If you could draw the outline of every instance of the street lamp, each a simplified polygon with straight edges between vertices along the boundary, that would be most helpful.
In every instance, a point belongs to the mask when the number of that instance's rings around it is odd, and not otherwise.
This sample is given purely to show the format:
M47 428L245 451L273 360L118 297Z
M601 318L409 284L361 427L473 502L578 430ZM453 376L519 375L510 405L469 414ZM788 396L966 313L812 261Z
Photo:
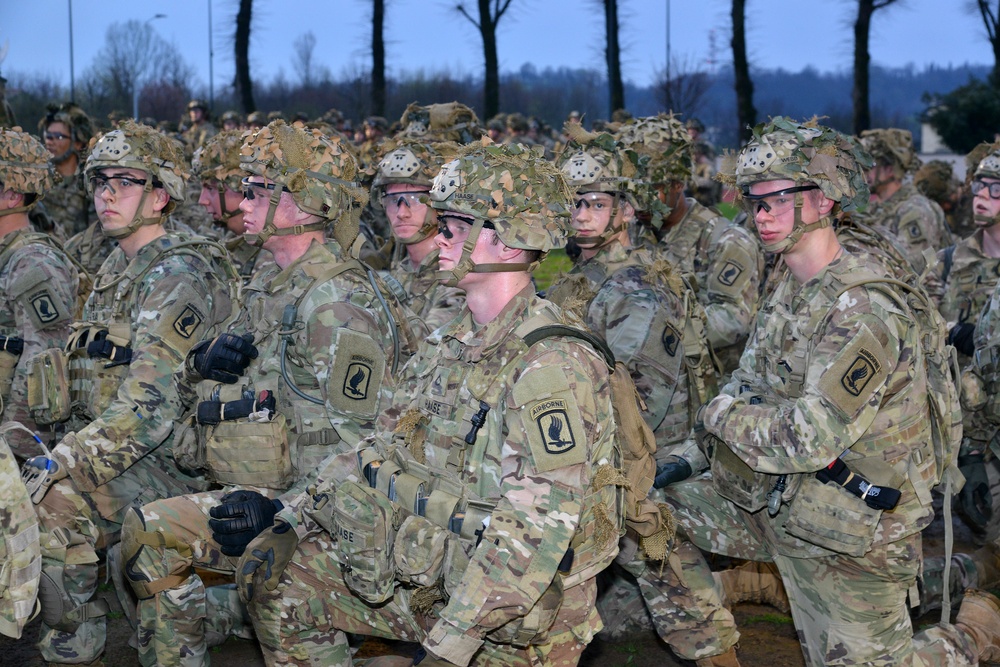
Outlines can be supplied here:
M141 76L145 71L144 67L142 72L137 72L133 84L133 118L137 123L139 120L138 108L139 100L140 80ZM144 22L144 29L148 26L150 22L157 19L166 18L167 14L158 13Z

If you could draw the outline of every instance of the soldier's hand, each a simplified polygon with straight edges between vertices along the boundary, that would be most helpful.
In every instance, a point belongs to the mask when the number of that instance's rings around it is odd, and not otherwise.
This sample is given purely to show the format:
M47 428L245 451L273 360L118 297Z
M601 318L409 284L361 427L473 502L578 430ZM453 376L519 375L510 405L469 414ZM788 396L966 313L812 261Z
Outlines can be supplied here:
M222 553L228 556L237 557L243 555L249 543L266 529L273 525L275 514L283 508L282 502L276 499L272 500L255 491L238 490L221 497L221 504L211 508L209 524L215 541L220 544Z
M983 453L962 456L958 457L959 470L967 480L958 497L960 511L974 528L984 531L993 515L992 499L988 477L984 462Z
M229 384L237 382L252 360L258 357L258 350L253 344L253 335L247 332L241 336L225 333L213 339L199 342L191 349L189 356L193 357L193 366L203 378Z
M290 524L279 518L270 529L261 534L248 545L239 562L236 571L236 581L239 594L244 603L249 603L253 598L255 590L262 584L269 591L275 590L279 583L280 576L291 559L298 544L298 537Z
M681 457L675 456L669 456L665 461L657 466L656 474L653 484L654 488L661 489L669 485L688 479L692 474L692 469L688 461Z
M56 482L67 477L69 472L55 460L44 456L36 456L25 461L21 473L22 479L33 503L39 504L42 500L50 487Z

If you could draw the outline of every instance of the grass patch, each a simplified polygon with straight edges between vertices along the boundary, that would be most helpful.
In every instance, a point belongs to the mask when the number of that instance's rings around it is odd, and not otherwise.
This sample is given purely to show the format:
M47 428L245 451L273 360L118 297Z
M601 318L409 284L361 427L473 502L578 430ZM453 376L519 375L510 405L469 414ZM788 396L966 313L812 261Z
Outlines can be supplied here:
M791 617L783 614L775 613L766 613L764 614L747 616L742 622L745 623L767 623L779 625L790 625L794 623Z
M106 616L111 619L119 619L124 617L124 612L116 611L108 611Z
M716 204L716 208L726 217L730 220L734 220L740 211L739 207L731 203L725 202L720 202Z
M572 261L567 255L564 249L555 249L550 252L533 274L537 291L545 291L553 282L558 276L569 271L572 267Z
M627 654L627 658L623 664L624 667L627 667L635 664L636 657L639 653L639 649L637 645L631 642L624 645L615 646L616 651Z

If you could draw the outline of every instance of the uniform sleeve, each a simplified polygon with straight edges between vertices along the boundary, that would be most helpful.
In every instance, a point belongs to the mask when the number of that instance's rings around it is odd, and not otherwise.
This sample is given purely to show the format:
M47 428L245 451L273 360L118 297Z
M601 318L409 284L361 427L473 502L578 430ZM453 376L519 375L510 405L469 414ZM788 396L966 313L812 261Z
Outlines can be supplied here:
M717 348L733 345L747 336L753 323L758 303L760 286L763 270L763 256L759 244L743 229L727 223L719 222L730 226L719 239L718 247L710 250L710 262L706 276L705 297L701 300L705 307L709 342Z
M557 568L577 530L592 472L591 456L612 434L609 416L610 404L607 388L595 387L593 361L572 358L552 349L535 357L512 385L505 402L504 424L507 436L502 446L501 499L461 581L424 643L431 652L458 665L466 665L482 643L486 633L524 615L533 607L557 575Z
M175 255L167 258L147 274L140 289L140 295L133 311L132 360L116 397L100 417L75 434L68 434L52 453L67 464L70 475L83 491L90 491L116 477L163 443L172 431L174 422L181 414L181 403L173 378L174 371L184 360L191 347L202 339L212 325L212 294L223 287L214 281L210 285L203 277L207 273L203 266L193 266L195 260L185 255Z
M937 251L936 260L925 270L924 274L921 278L921 285L932 300L936 307L940 309L943 301L945 289L944 275L945 267L945 254L947 249ZM952 259L954 259L954 251L952 251Z
M905 365L911 362L912 348L903 349L901 341L908 323L897 316L886 313L876 317L868 307L859 312L859 290L851 290L842 296L809 359L802 396L794 399L775 396L772 391L756 395L759 385L750 385L750 391L741 394L731 383L726 389L735 392L717 397L707 407L704 414L706 429L724 441L754 470L772 474L812 472L824 467L860 439L872 423L891 383L886 380L906 375ZM750 396L760 395L760 402L752 405Z
M27 363L32 357L49 348L62 348L66 343L76 307L78 280L77 271L64 255L52 248L38 244L30 244L15 252L4 272L4 279L0 288L14 317L17 334L24 342L23 351L16 367L9 397L3 397L7 402L3 413L6 421L19 421L34 431L35 427L27 408ZM27 435L15 430L8 437L18 439Z

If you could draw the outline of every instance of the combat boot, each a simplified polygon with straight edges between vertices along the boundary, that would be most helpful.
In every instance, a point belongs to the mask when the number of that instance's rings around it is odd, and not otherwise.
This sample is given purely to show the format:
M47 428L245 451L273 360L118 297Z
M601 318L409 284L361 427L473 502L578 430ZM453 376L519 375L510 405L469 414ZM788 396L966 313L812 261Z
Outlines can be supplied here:
M736 652L735 647L731 647L729 650L722 654L712 657L699 659L695 661L696 667L740 667Z
M748 561L739 566L718 572L713 572L713 576L716 580L724 605L728 608L737 603L745 602L770 605L785 613L789 613L790 605L781 578L774 563Z
M991 662L1000 661L1000 599L984 591L976 589L965 590L965 596L954 625L967 634L975 643L979 662Z
M991 543L971 553L954 553L951 558L950 578L949 583L951 603L956 606L961 602L963 593L967 589L987 589L993 587L1000 579L1000 549ZM943 591L944 557L934 557L925 560L922 576L920 582L920 604L914 611L914 617L919 618L930 612L941 608L943 601Z

